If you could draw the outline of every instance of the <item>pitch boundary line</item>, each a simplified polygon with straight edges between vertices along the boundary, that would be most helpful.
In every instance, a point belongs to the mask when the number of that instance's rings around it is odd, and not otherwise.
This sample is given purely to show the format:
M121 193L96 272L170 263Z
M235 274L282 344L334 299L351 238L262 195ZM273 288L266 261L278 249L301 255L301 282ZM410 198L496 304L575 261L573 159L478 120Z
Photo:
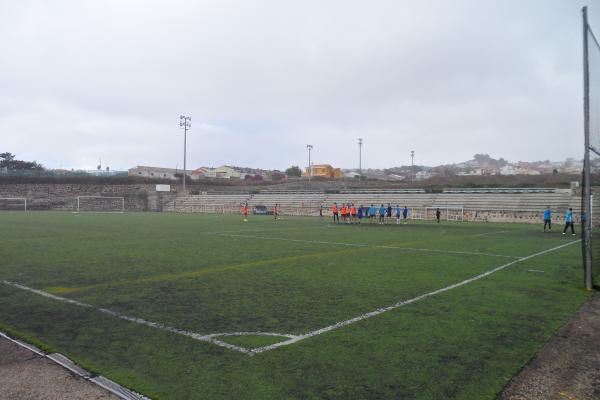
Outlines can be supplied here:
M486 256L518 259L523 257L521 256L516 256L497 254L494 253L459 251L422 248L406 247L386 245L376 245L356 243L337 242L301 239L259 236L235 234L226 234L217 234L216 235L235 238L235 237L265 240L288 241L294 242L333 245L352 247L362 247L375 248L392 249L410 251L427 252L448 254L461 255L469 255Z
M379 308L373 311L300 335L266 332L242 332L216 333L204 335L182 329L176 328L157 322L149 321L142 318L128 316L105 308L97 307L93 305L51 294L43 291L5 280L1 280L0 283L54 300L89 309L95 310L116 318L187 337L219 346L246 354L250 356L285 346L362 321L384 313L474 282L513 265L563 248L582 241L576 240L517 259L457 283L426 293L410 299L401 301L386 307ZM256 348L246 348L221 341L216 337L231 336L241 336L243 335L253 335L287 337L288 340Z

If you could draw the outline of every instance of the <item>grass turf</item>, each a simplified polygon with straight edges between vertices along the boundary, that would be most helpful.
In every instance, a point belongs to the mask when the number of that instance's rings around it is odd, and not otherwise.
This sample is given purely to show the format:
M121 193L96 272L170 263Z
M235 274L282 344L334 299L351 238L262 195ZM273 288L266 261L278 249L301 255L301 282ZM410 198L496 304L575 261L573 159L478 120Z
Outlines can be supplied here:
M396 226L340 226L313 218L286 218L275 223L270 217L256 217L244 224L239 216L140 213L118 215L0 212L0 260L0 278L128 315L203 334L245 331L261 331L298 335L461 281L511 261L574 240L557 232L542 234L540 226L427 222ZM333 331L251 357L238 352L113 317L0 284L0 328L67 355L84 366L154 398L274 398L375 399L386 398L437 399L493 399L498 391L589 296L582 288L580 245L574 245L515 264L483 279L424 300ZM252 335L220 337L225 342L254 349L286 338Z

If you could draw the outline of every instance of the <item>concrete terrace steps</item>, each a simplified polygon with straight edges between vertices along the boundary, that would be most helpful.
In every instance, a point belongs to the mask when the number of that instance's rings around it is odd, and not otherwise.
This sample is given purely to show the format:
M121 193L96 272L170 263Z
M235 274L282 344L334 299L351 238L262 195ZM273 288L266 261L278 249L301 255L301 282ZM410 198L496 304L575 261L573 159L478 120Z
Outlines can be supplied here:
M321 193L277 194L267 194L261 193L253 196L248 203L251 206L261 205L266 206L273 206L277 204L282 207L320 207L323 203L325 199L325 195Z
M353 203L357 206L388 204L406 206L413 210L438 207L443 208L462 208L465 212L465 219L507 221L511 220L533 222L539 220L546 207L550 206L557 221L561 220L567 207L573 207L577 221L581 208L581 198L564 191L553 191L533 193L433 193L415 192L411 193L389 192L327 193L305 191L293 192L277 192L273 191L251 195L241 194L211 194L178 197L165 209L169 211L208 212L228 212L237 213L241 204L248 202L249 207L260 206L272 207L278 204L282 213L290 215L318 215L319 208L323 207L324 214L329 215L333 203ZM600 209L600 195L594 199L594 209ZM223 205L226 209L213 210L209 207L215 204Z
M191 212L196 211L200 212L208 206L222 206L226 208L238 208L252 197L252 195L246 194L235 194L231 195L223 194L217 195L200 195L178 196L173 200L167 203L163 208L164 211L186 211Z

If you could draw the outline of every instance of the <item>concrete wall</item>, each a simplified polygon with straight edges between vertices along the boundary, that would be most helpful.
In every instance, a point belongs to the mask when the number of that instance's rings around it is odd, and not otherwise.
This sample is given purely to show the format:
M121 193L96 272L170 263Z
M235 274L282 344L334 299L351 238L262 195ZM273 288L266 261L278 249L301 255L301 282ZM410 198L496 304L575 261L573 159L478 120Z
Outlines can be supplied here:
M130 185L75 184L0 184L0 197L27 197L28 210L52 210L73 211L77 196L107 196L124 197L126 211L141 211L156 210L158 206L155 185L138 184Z
M167 192L156 192L156 184L85 184L73 183L67 184L45 183L0 183L0 197L23 197L27 198L29 210L52 210L73 211L77 196L112 196L125 198L125 211L162 211L175 197L177 193ZM473 211L465 207L464 221L473 221L536 223L541 223L543 208L538 212L523 212L483 210ZM295 215L318 215L319 207L288 207L284 205L281 209L282 214ZM600 226L600 191L595 187L594 194L594 226ZM569 202L573 204L575 221L579 223L579 215L578 208L579 198L573 196ZM553 212L553 222L560 224L565 223L562 209L558 212ZM329 216L329 207L324 207L324 214ZM235 208L229 212L235 212L240 211Z

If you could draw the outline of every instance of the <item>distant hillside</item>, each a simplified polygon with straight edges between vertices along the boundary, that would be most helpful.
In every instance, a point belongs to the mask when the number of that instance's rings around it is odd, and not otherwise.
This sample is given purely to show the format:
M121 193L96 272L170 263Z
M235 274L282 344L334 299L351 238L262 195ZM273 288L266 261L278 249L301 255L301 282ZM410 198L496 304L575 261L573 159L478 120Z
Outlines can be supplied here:
M510 162L501 157L496 159L487 154L474 154L473 159L459 163L434 166L415 165L415 166L406 165L382 169L363 169L363 174L370 179L375 179L405 181L426 180L436 177L447 178L454 176L481 176L510 175L547 175L566 174L575 175L580 174L583 168L582 160L569 159L562 161L552 161L548 160L529 162L520 161L516 162ZM347 169L343 171L348 175L357 172L357 169ZM600 169L600 160L595 160L595 167Z

